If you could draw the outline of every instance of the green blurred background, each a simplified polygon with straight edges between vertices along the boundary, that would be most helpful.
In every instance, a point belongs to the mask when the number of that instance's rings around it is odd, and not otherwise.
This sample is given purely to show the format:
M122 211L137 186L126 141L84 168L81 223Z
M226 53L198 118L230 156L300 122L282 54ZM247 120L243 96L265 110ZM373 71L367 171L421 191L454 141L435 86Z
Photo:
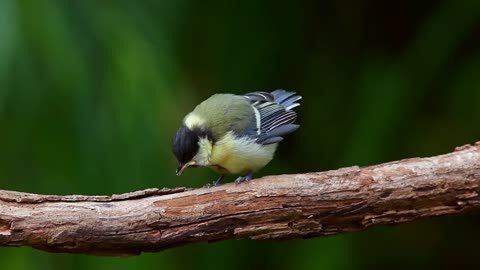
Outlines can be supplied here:
M293 1L277 2L246 0L240 2L190 1L86 1L0 0L0 189L55 194L112 194L153 187L198 187L214 179L215 174L206 169L188 170L181 178L174 175L176 163L170 149L172 137L183 116L202 100L217 92L243 93L258 90L291 89L304 96L297 121L303 126L282 144L274 161L257 175L319 171L354 165L362 166L410 157L435 155L451 151L456 146L480 140L480 1ZM480 217L474 215L420 221L399 226L385 226L358 233L304 240L284 241L228 241L210 244L203 243L130 258L111 258L63 254L50 254L28 248L0 248L1 269L227 269L264 268L289 269L369 269L374 265L400 269L449 268L459 264L479 266Z

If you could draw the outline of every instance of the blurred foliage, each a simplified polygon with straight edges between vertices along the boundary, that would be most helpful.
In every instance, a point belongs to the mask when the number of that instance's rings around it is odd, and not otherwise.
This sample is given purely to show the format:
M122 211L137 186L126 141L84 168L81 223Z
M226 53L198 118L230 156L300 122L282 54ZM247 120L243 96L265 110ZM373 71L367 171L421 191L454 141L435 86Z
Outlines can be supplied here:
M276 2L247 0L238 2L190 1L119 1L1 0L0 8L0 189L57 194L111 194L152 187L200 186L214 179L215 174L206 169L188 170L181 178L174 175L175 161L170 149L172 137L183 116L202 100L217 92L243 93L256 90L292 89L305 96L299 111L300 129L281 145L275 160L257 175L328 170L344 166L373 164L409 157L434 155L450 151L456 146L480 140L480 1L296 1ZM356 269L377 266L417 269L479 264L476 252L480 236L478 215L442 218L395 226L387 226L353 234L294 241L229 241L211 244L204 243L131 258L109 258L63 254L49 254L27 248L0 248L0 258L3 269L243 269L247 268L306 269Z

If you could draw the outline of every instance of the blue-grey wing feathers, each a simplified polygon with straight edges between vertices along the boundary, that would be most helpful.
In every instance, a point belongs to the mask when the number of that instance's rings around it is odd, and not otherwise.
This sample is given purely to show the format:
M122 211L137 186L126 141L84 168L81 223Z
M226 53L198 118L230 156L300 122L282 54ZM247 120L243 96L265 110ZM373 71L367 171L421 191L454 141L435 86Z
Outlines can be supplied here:
M242 95L251 101L252 103L256 101L262 101L260 102L268 101L272 101L274 100L274 96L272 95L273 91L272 93L264 92L251 92L253 93L249 93Z
M252 123L252 127L247 133L250 135L255 137L257 142L264 145L268 144L277 143L283 140L283 137L293 132L299 128L299 125L293 124L296 119L297 115L292 109L300 105L297 101L303 98L294 92L290 92L282 89L278 89L270 93L266 92L256 92L248 93L244 95L251 103L255 111L255 123Z

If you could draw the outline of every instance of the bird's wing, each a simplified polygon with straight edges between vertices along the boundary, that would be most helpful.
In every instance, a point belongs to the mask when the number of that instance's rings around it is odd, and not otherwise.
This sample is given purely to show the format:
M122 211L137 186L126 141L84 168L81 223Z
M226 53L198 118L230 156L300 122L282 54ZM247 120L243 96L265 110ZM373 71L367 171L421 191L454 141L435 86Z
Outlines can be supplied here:
M299 128L299 125L293 124L296 119L296 114L292 109L300 105L297 101L302 98L294 92L290 92L280 89L270 93L266 92L254 92L245 94L244 97L249 100L255 112L255 120L251 127L247 132L248 135L255 137L257 142L264 145L268 144L277 143L283 140L283 137L293 132Z

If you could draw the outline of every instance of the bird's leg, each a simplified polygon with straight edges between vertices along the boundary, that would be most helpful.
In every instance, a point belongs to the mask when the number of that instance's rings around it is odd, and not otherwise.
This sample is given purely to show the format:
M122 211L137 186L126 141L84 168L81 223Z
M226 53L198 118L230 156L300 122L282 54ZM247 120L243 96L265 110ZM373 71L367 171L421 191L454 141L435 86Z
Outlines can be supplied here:
M239 183L251 180L253 177L253 173L250 173L250 174L243 176L238 177L234 182L238 184Z
M213 186L216 186L222 183L225 175L223 174L222 174L217 178L218 179L213 182Z
M221 174L216 180L211 183L206 184L204 187L209 188L216 186L222 183L223 179L225 175L223 174Z

